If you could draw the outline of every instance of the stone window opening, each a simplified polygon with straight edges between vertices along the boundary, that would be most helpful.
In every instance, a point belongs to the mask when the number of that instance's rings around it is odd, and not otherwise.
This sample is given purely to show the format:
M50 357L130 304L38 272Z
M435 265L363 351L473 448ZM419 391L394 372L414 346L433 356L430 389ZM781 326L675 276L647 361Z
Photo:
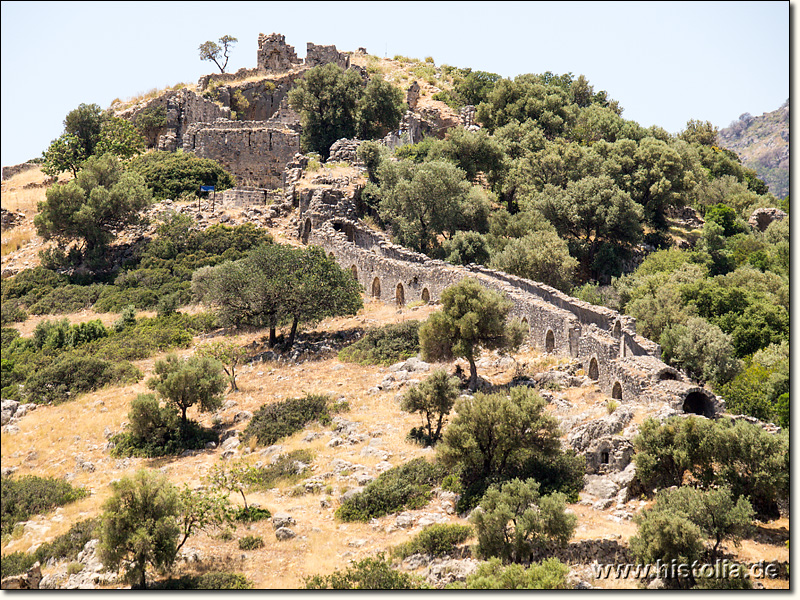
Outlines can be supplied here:
M552 330L548 330L546 334L545 343L545 351L549 353L554 352L555 348L555 341L554 334Z
M423 288L421 296L421 300L426 303L430 302L430 294L428 288Z
M379 277L375 277L372 284L372 297L380 299L381 295L381 289Z
M358 270L356 265L355 264L351 266L350 270L353 277L357 282L358 280Z
M678 380L678 376L674 373L670 371L662 371L664 372L660 373L658 377L659 381L670 380Z
M302 237L302 241L304 244L308 244L310 237L312 226L311 220L309 217L305 222Z
M612 389L612 397L613 399L622 400L623 397L622 388L621 384L619 382L615 382Z
M599 381L599 370L598 363L597 359L593 357L590 361L588 371L588 375L591 380L595 381Z
M395 298L397 306L402 307L405 305L404 289L402 283L398 283L396 287L396 293Z
M600 454L600 463L605 465L609 463L609 452L607 451L602 451Z

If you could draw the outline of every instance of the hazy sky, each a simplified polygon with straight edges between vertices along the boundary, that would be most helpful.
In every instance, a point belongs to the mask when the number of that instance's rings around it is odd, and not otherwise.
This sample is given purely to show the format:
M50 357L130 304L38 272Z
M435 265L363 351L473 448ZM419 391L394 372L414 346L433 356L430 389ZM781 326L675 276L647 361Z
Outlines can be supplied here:
M777 109L789 96L789 1L759 2L127 2L2 2L2 165L12 165L38 156L63 130L64 115L81 103L95 103L106 109L114 98L125 99L156 87L196 81L201 75L217 70L212 63L199 61L197 46L226 34L239 38L227 70L255 67L258 33L282 33L302 58L308 42L336 45L339 50L353 51L360 47L377 56L433 57L437 63L495 72L505 76L544 72L584 74L596 90L605 90L624 107L623 116L645 126L658 125L673 133L680 131L688 119L708 120L723 128L745 111L757 115Z

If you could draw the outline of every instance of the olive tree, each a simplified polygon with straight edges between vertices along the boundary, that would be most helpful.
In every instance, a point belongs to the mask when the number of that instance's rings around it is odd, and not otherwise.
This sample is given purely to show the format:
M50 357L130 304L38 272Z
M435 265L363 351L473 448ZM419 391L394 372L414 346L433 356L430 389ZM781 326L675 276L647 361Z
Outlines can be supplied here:
M460 380L455 377L449 377L444 369L438 369L424 381L410 388L403 396L401 402L401 409L408 412L417 412L421 414L423 419L423 426L421 430L413 429L410 435L428 444L435 444L440 438L443 425L446 417L450 412L460 392Z
M226 382L219 361L203 357L191 357L184 361L172 353L164 359L157 361L154 368L156 376L147 381L147 385L176 406L181 413L182 427L187 425L187 409L197 404L202 412L207 412L219 408L222 404Z
M454 357L463 357L468 361L470 368L469 388L474 390L478 382L476 359L482 349L512 351L520 346L526 329L520 321L506 321L512 304L499 293L485 288L474 278L465 278L459 283L444 290L441 296L442 310L433 313L420 329L420 343L425 360L448 360Z

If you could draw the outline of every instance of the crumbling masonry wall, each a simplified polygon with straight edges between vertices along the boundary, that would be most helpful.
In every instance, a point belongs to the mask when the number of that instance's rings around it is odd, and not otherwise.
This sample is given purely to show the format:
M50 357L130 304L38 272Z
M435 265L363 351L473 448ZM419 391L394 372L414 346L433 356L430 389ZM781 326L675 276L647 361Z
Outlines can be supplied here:
M211 123L196 123L189 127L183 138L183 151L192 152L200 157L214 159L236 176L237 185L268 188L282 188L285 167L300 150L299 133L293 130L274 126L266 122L254 121L232 121L221 120Z
M659 345L636 334L634 319L607 308L592 305L571 297L549 286L476 265L463 267L436 260L391 243L384 235L369 229L350 219L332 216L312 200L300 207L299 235L305 243L322 246L345 269L350 270L363 287L367 296L398 304L438 300L445 289L467 277L473 277L486 287L503 293L513 304L512 315L528 323L531 345L542 350L579 359L588 375L597 382L601 390L623 403L663 401L682 411L714 416L722 410L722 404L713 394L691 383L681 373L661 362Z

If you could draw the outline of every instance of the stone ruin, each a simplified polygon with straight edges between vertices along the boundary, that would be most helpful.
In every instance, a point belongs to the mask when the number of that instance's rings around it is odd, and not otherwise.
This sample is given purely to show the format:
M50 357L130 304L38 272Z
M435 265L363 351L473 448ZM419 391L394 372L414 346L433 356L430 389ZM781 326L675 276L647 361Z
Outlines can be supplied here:
M122 111L117 114L134 122L139 114L153 107L164 107L167 123L155 135L154 145L158 150L173 151L178 149L216 160L237 177L237 184L247 187L278 189L282 187L284 170L300 149L300 117L288 107L287 96L289 91L306 70L315 66L333 63L343 68L350 68L349 54L340 52L332 45L318 45L308 42L306 60L298 58L293 46L287 44L283 35L274 33L269 35L259 34L256 68L241 69L235 73L210 74L200 78L196 92L185 88L168 92L152 100ZM238 119L232 119L232 111L236 111ZM258 77L262 79L253 81L244 80Z
M635 474L631 461L635 428L628 428L634 406L651 406L661 408L661 417L677 414L694 414L713 419L724 411L724 401L660 360L660 346L636 333L635 319L608 308L590 304L569 296L550 286L475 264L458 266L417 253L391 242L388 237L361 224L357 219L356 196L347 185L353 182L339 181L327 186L314 186L297 191L290 187L285 194L292 199L298 215L298 235L303 243L320 246L362 285L368 296L401 307L407 303L437 301L445 289L467 277L473 278L486 287L503 293L513 304L511 315L529 325L529 343L534 347L557 356L570 357L601 390L620 405L609 417L591 421L568 432L568 444L587 458L587 477L601 477L603 490L613 487L615 494L627 489Z

